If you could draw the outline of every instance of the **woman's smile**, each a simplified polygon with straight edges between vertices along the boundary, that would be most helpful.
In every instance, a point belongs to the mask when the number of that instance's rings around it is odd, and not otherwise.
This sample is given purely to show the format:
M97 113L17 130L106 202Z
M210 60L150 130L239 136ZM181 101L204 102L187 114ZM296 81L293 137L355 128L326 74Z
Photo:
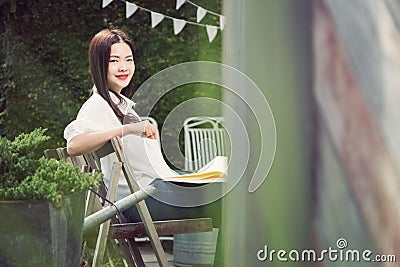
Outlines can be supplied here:
M129 75L127 74L119 74L121 75L117 75L116 77L121 80L126 80L127 79Z

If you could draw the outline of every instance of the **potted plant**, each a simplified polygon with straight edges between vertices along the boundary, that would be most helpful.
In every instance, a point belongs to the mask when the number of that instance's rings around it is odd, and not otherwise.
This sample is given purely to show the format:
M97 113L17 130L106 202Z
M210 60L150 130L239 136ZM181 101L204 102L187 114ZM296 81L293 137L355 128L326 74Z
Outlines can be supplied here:
M76 167L71 164L51 159L46 159L42 153L43 146L49 137L44 134L46 129L37 129L27 134L21 134L12 141L0 136L0 266L79 266L79 262L81 247L85 200L85 193L90 187L98 184L101 179L101 174L84 173Z

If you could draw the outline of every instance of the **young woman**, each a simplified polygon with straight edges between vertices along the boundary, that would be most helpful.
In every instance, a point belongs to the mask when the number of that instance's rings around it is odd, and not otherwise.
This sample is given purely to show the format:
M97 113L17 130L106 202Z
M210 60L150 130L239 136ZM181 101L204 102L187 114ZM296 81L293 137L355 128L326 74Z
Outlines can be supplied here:
M128 161L128 165L132 170L139 185L144 186L152 184L158 189L155 196L146 199L150 211L154 219L158 220L197 217L201 212L199 208L183 208L174 206L190 206L191 199L195 203L196 194L202 198L200 191L194 192L183 190L174 185L157 178L177 175L166 163L163 158L158 144L155 127L147 121L141 121L138 115L132 108L134 104L128 97L132 89L132 79L135 69L133 42L125 33L119 30L110 30L106 29L96 34L91 41L89 48L89 60L91 73L94 86L90 98L84 103L79 112L76 119L65 128L64 136L67 141L68 154L73 155L79 155L93 151L100 147L114 137L123 137L124 152ZM101 159L105 183L109 185L109 180L112 163L117 160L115 153ZM131 193L124 177L121 177L118 187L117 198L119 199ZM124 214L129 217L130 221L139 221L138 214L131 209ZM156 199L164 199L164 204Z

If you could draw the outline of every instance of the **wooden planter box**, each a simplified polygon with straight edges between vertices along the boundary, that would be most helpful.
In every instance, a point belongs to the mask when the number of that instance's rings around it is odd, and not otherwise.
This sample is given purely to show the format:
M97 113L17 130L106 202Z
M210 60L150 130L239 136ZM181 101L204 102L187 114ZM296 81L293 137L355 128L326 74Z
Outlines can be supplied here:
M57 206L50 202L46 201L0 201L0 266L29 266L33 267L38 266L51 266L55 267L64 266L79 266L81 249L85 201L85 193L68 196L64 199L63 203Z

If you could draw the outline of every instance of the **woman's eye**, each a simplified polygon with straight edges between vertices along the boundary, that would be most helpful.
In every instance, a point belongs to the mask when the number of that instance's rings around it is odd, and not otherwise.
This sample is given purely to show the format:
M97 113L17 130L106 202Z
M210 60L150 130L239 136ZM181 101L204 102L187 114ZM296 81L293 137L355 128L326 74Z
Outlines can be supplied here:
M132 62L134 60L131 58L129 59L127 59L127 61Z
M111 58L110 63L118 62L116 59L112 59Z

